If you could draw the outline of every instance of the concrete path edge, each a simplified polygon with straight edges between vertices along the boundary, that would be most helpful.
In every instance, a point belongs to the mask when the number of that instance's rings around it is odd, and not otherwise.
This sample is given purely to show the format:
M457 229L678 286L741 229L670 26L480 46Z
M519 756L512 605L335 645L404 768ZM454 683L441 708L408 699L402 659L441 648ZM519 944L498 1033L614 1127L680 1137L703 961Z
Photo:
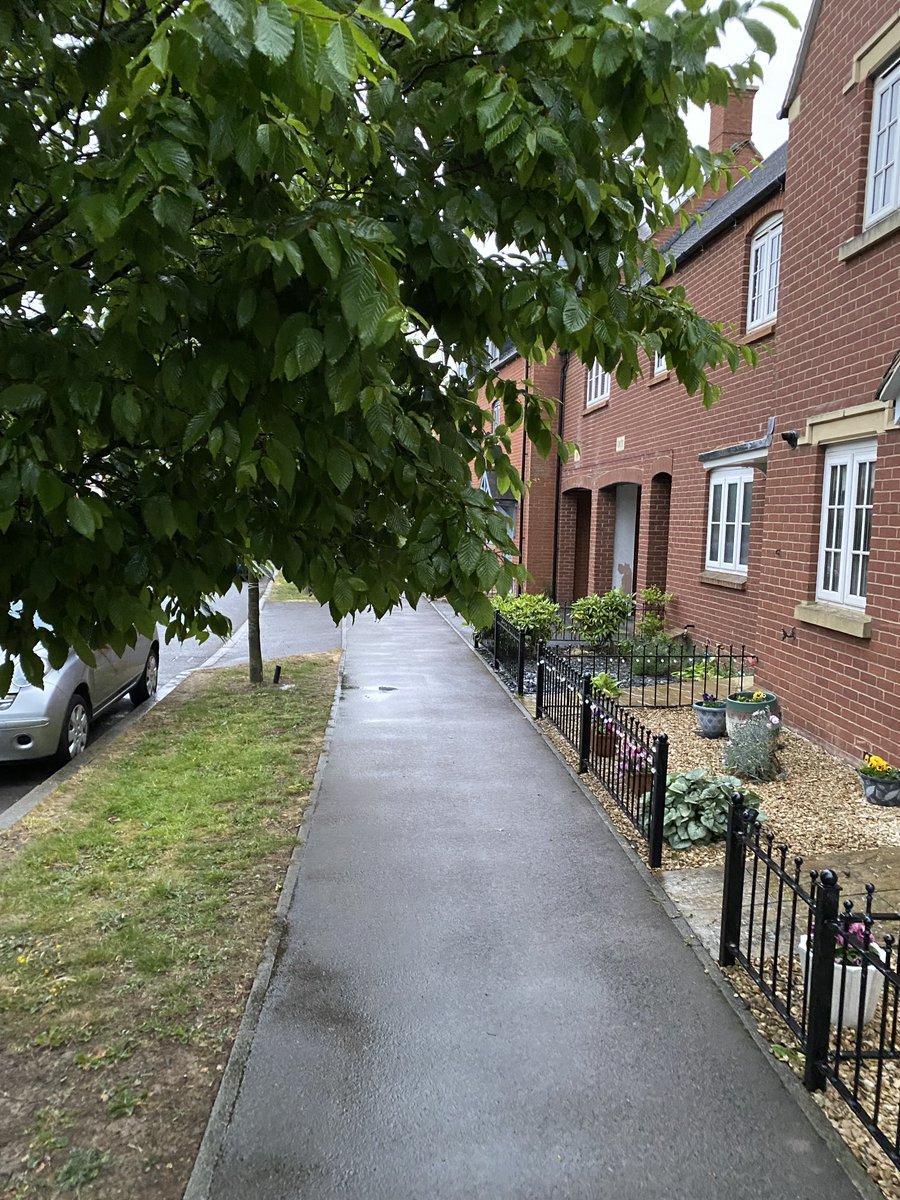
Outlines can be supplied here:
M884 1200L884 1193L868 1175L792 1070L773 1056L769 1045L760 1033L746 1004L735 992L716 962L703 947L686 918L661 883L611 821L603 806L543 731L537 728L545 744L561 764L627 856L658 904L674 924L710 979L717 987L782 1085L798 1105L814 1131L827 1147L864 1200ZM468 648L484 671L492 677L507 700L535 728L535 718L515 695L510 692L460 628L449 619L436 604L431 604L436 612ZM205 1196L190 1196L186 1192L183 1200L206 1200Z
M298 879L309 826L317 806L330 749L344 681L346 653L346 619L341 624L341 652L337 681L321 750L310 790L310 797L297 830L297 836L285 874L271 929L267 937L242 1018L224 1069L219 1088L197 1154L192 1171L183 1195L183 1200L208 1200L214 1171L240 1090L258 1022L287 928L287 917Z

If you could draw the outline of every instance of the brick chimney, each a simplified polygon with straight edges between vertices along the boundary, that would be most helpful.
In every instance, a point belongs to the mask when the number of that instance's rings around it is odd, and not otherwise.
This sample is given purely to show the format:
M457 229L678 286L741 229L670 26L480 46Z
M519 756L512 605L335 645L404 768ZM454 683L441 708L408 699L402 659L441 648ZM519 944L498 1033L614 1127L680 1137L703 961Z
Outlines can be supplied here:
M711 104L710 121L709 150L715 153L733 150L739 162L744 165L742 151L748 144L752 149L752 127L753 111L756 88L740 92L732 92L726 105ZM753 149L753 161L758 157Z

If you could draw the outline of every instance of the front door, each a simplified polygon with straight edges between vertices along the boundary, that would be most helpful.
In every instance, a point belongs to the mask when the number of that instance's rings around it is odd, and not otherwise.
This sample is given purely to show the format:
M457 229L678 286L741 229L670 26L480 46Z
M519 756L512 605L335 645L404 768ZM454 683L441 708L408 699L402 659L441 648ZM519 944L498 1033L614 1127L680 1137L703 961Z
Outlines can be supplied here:
M634 592L640 488L637 484L621 483L616 486L616 502L612 576L611 587L630 593Z

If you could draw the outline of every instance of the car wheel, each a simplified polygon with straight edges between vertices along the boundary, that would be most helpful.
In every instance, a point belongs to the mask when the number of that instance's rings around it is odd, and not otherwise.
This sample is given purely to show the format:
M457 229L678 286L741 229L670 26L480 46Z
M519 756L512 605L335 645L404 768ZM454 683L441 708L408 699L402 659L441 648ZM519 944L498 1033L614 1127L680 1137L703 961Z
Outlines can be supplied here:
M84 752L88 741L91 715L89 701L80 693L75 693L70 699L62 726L56 758L59 763L67 763Z
M158 670L159 662L157 648L151 648L147 658L143 672L139 680L130 691L129 696L134 706L139 705L156 693L158 684Z

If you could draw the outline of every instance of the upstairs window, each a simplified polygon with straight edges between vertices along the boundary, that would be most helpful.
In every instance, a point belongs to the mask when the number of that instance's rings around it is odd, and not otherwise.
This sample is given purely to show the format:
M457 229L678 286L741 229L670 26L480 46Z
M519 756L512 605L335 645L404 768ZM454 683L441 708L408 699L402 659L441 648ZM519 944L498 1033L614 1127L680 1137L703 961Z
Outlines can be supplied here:
M817 600L864 609L866 601L874 490L876 442L868 441L830 447L826 453L822 505L818 567Z
M748 566L753 467L732 467L711 471L708 518L706 568L712 571L746 574Z
M747 331L774 320L777 314L782 236L782 214L778 215L763 223L752 238L750 250L750 275L747 317Z
M654 367L653 371L654 377L668 373L669 367L666 357L663 353L656 351L654 357Z
M609 400L611 389L611 376L609 372L605 371L599 363L595 363L590 369L587 377L586 402L587 408L597 406Z
M873 110L870 140L865 224L874 223L900 206L900 190L898 186L898 122L900 118L900 61L890 67L875 83L873 98Z
M492 426L493 430L497 429L501 423L502 416L501 411L501 401L498 399L493 401L492 406Z

